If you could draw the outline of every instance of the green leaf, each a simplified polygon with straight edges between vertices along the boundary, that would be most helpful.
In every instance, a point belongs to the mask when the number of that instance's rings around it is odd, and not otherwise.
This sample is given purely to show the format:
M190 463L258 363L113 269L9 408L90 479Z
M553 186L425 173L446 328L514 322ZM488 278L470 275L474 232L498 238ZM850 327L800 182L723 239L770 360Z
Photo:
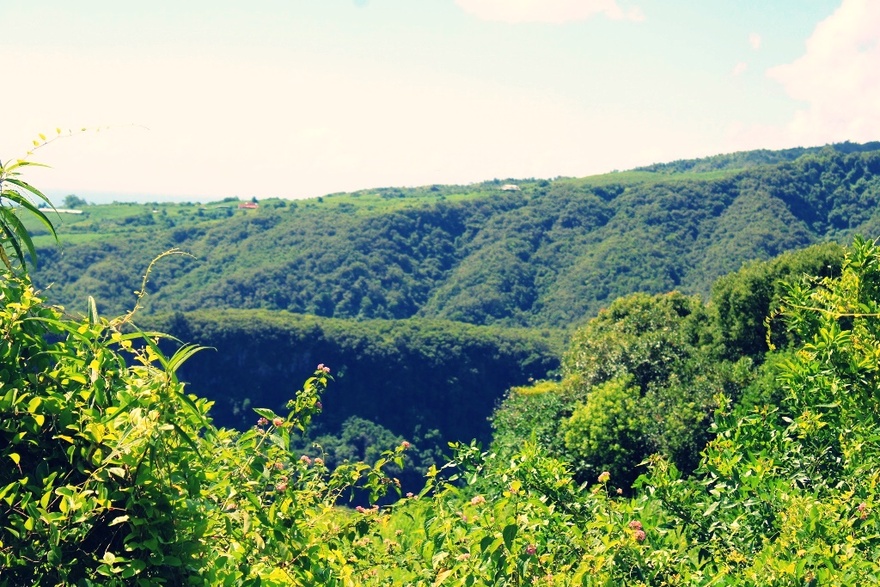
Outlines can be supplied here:
M508 551L512 551L513 540L514 540L517 534L518 530L518 526L515 524L509 524L504 528L502 532L504 543Z
M265 418L270 421L272 421L279 416L273 411L269 409L263 408L254 408L254 412L256 412L260 416Z
M99 321L99 316L97 310L95 301L92 296L88 296L88 315L87 313L89 323L93 325L97 324Z
M198 447L193 440L176 422L172 422L172 425L177 433L193 450L201 459L201 454Z
M107 469L109 473L115 476L120 478L124 478L126 474L125 469L121 467L111 467Z
M114 526L128 521L130 516L126 515L122 515L113 519L108 525L109 526Z
M209 348L193 344L185 344L177 350L168 362L168 369L172 372L176 372L183 363L196 353Z

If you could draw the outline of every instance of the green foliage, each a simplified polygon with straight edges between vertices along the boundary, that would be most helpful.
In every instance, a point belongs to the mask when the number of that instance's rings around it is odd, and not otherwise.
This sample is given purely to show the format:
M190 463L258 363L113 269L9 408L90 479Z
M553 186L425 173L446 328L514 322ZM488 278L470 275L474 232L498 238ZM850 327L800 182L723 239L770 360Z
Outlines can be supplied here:
M845 585L876 582L878 538L872 507L876 503L877 461L877 398L875 390L878 350L878 280L880 276L880 251L875 244L857 238L847 253L840 276L820 279L814 285L795 280L783 302L782 315L798 348L776 364L778 381L787 397L781 410L762 406L740 420L723 413L717 422L721 433L708 447L701 471L701 485L691 485L662 476L660 497L669 508L675 503L682 521L707 544L708 553L714 561L736 559L735 574L754 583L787 585L800 583Z
M725 354L731 358L742 356L760 357L769 350L767 342L770 336L775 346L785 346L785 334L779 322L774 320L774 329L769 333L764 321L775 312L785 292L784 283L800 279L807 276L828 277L839 274L843 256L843 248L831 242L784 255L767 262L753 262L742 267L739 271L719 278L712 286L711 302Z
M817 154L823 152L854 153L880 149L880 143L876 142L867 143L863 145L857 143L845 142L822 147L805 148L801 147L779 150L770 150L762 149L690 160L681 160L638 168L639 171L648 171L667 174L691 172L704 173L710 171L724 169L742 169L765 165L769 165L792 161L809 154Z
M648 421L646 411L641 404L642 398L640 391L633 383L631 377L623 376L600 383L591 390L588 401L577 406L569 419L565 421L562 427L567 455L582 469L582 478L596 478L605 470L619 482L634 481L633 463L639 462L645 455L648 448L646 444Z
M594 478L601 470L610 470L624 487L638 476L636 465L655 452L662 452L684 470L693 470L699 459L699 453L707 438L707 420L714 404L713 396L726 388L737 389L731 373L718 362L714 331L706 309L699 299L674 293L656 296L637 294L619 299L574 335L564 361L564 383L573 399L572 415L561 430L569 457L581 479Z
M38 189L21 179L21 168L40 165L23 159L13 161L0 162L0 259L8 271L13 269L12 259L16 260L24 271L26 262L26 252L29 256L32 264L36 264L37 254L30 231L19 217L20 211L24 211L39 222L58 240L53 224L38 206L31 198L34 198L48 205L52 204ZM41 136L44 142L46 137Z
M631 374L637 387L645 394L653 381L664 382L688 360L702 351L711 352L712 332L706 328L709 321L705 307L699 299L675 292L661 295L634 294L617 300L573 336L568 351L563 360L564 373L571 381L572 388L583 397L591 387L624 374Z
M773 397L756 379L753 359L745 357L733 362L724 358L716 319L698 298L672 293L654 296L635 294L619 299L574 334L563 360L563 379L552 389L542 383L544 393L524 393L518 389L507 397L494 415L496 447L503 452L513 449L529 438L571 464L577 480L595 479L600 472L609 471L620 486L627 489L640 473L639 464L654 453L663 454L688 474L698 466L701 452L711 437L710 425L717 394L724 393L738 401L747 390L752 404Z
M6 275L0 282L3 371L0 405L0 555L0 584L141 585L174 584L218 585L331 583L340 562L332 557L335 542L357 532L355 524L336 511L335 503L358 483L376 500L392 482L379 471L390 460L402 461L402 447L378 455L375 467L353 462L330 473L324 464L292 454L289 439L307 428L329 377L323 365L308 379L284 417L264 408L256 411L263 418L258 426L242 434L213 427L207 414L210 403L186 393L175 372L198 348L187 344L171 357L162 355L153 334L122 332L126 319L107 321L93 313L81 321L66 320L57 309L42 305L27 281Z
M458 471L449 478L466 486L440 482L428 502L425 495L398 505L387 524L408 531L395 568L380 566L372 585L386 580L396 584L505 585L769 585L773 586L878 584L880 541L876 516L879 461L876 373L880 365L880 247L858 238L847 253L840 275L808 283L796 280L783 300L781 315L798 347L764 366L773 370L786 399L781 408L763 405L739 416L723 395L718 396L713 438L692 478L683 478L676 467L663 457L652 457L633 498L619 496L614 475L600 473L589 492L573 484L571 469L529 442L509 456L460 445L454 464ZM623 379L612 379L592 391L617 400L612 412L638 397L637 388ZM572 422L590 427L588 418L572 418Z
M510 389L492 416L493 446L505 454L512 454L518 451L524 441L529 441L538 445L552 454L562 454L563 450L562 440L558 434L560 418L571 410L572 399L568 397L558 381L543 380L526 387L517 387Z

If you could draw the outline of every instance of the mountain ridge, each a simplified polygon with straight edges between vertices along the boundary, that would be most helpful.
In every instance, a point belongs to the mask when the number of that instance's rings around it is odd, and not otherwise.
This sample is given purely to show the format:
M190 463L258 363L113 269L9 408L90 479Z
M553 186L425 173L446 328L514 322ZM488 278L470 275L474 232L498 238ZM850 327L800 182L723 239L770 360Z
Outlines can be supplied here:
M90 292L109 313L125 312L151 258L174 246L197 257L164 259L151 278L146 309L157 312L218 308L276 309L328 317L363 319L437 318L478 324L560 328L583 322L617 297L636 291L658 293L676 289L705 297L713 280L753 259L765 259L824 240L844 242L857 232L880 235L880 143L844 144L819 148L750 152L667 164L656 171L636 170L578 179L536 180L497 180L474 185L368 190L298 202L264 200L258 210L239 210L235 200L199 208L193 205L129 205L128 214L114 219L100 216L102 206L85 206L83 218L67 219L60 228L63 249L41 245L42 264L33 279L57 301L72 308L84 303L81 292ZM502 191L504 184L516 184L517 190Z

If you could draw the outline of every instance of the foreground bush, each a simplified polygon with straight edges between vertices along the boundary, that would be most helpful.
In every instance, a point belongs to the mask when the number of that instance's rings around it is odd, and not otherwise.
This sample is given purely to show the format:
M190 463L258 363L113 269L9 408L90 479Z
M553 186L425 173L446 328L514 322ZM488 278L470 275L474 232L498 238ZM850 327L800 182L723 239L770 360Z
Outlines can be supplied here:
M391 482L378 471L389 457L400 461L402 449L380 458L377 468L361 464L343 466L330 473L319 459L300 458L289 451L291 435L303 430L320 407L318 398L330 376L322 365L289 404L290 412L284 417L262 409L258 426L242 434L213 427L207 415L209 403L187 394L174 372L196 349L186 345L170 359L160 353L154 335L133 331L125 319L108 321L92 315L77 322L64 317L59 309L44 306L26 279L7 275L0 280L0 509L0 585L181 585L334 584L344 577L346 545L359 524L336 508L339 498L357 484L376 497Z

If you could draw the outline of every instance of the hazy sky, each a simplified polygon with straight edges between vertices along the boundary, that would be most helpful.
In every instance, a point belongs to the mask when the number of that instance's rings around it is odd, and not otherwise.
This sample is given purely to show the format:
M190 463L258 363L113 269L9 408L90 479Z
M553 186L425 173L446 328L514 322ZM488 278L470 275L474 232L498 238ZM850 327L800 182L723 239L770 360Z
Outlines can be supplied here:
M88 128L38 150L32 158L53 166L28 177L53 194L75 193L91 200L141 198L306 197L373 187L475 182L495 178L583 176L657 162L756 148L777 148L880 139L880 0L215 0L20 0L0 0L0 59L4 71L0 160L23 155L37 134Z

